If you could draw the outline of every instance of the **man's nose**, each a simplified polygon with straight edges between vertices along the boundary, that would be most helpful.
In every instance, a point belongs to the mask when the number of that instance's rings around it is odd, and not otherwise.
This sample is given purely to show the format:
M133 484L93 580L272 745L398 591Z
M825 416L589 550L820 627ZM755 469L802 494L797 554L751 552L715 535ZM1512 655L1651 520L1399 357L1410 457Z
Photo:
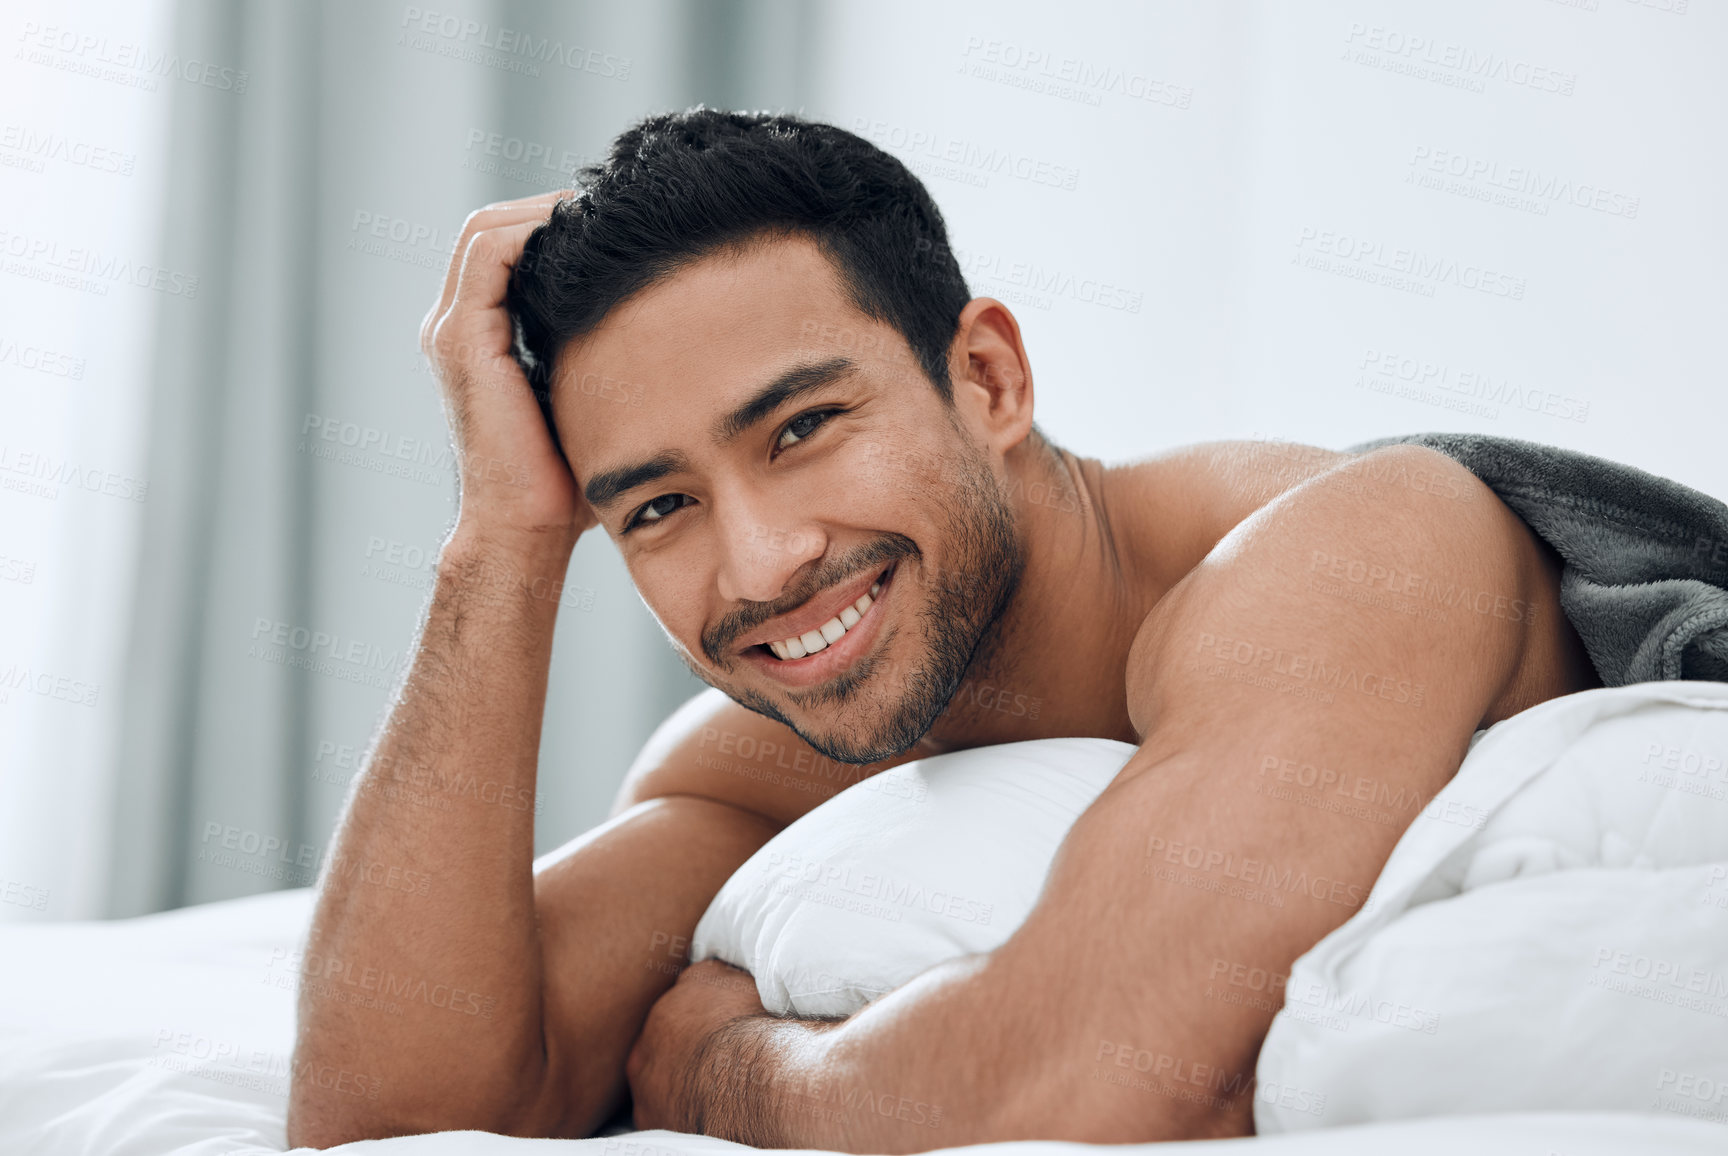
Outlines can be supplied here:
M821 556L827 548L826 534L813 524L802 520L772 521L746 518L723 528L722 557L718 573L718 593L723 600L730 602L744 601L769 602L781 596L790 577L808 562Z

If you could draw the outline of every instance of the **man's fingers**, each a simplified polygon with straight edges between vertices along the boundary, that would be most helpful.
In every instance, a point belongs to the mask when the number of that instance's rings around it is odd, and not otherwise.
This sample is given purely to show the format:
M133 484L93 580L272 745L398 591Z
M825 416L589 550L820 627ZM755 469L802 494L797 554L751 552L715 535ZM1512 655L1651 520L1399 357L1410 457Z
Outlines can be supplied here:
M512 340L501 310L512 266L521 253L526 240L539 223L532 220L476 233L469 241L459 261L461 271L452 305L441 318L434 320L427 336L428 355L435 359L471 360L482 350L471 347L478 341L487 357L506 353Z
M474 236L485 231L525 222L538 223L546 219L557 202L574 195L572 190L559 190L530 197L490 204L469 215L459 236L440 296L423 325L423 333L429 336L432 328L449 309L454 301L466 252Z
M481 232L527 221L537 223L547 219L556 200L550 199L541 202L525 204L506 203L499 206L490 206L470 214L458 238L441 296L439 310L440 314L449 307L455 295L462 265L462 258L474 237Z
M461 268L453 306L464 310L494 308L502 304L510 272L521 255L527 239L541 222L536 219L487 229L477 233L469 240L461 261Z
M573 197L575 193L574 189L565 188L493 203L483 207L489 209L496 209L530 205L549 205L561 200Z
M511 268L521 254L527 238L540 223L536 219L477 232L470 237L452 263L457 272L452 298L434 309L423 322L422 345L428 356L435 358L439 332L447 320L462 312L484 312L502 305Z

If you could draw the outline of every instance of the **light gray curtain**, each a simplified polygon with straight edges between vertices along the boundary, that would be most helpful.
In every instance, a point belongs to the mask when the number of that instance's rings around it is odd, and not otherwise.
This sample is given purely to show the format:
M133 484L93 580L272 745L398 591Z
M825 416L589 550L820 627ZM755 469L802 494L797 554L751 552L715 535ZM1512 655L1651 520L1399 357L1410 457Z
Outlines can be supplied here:
M562 157L596 158L616 132L644 114L689 106L799 109L813 21L803 4L789 2L468 3L460 15L483 31L426 30L416 7L380 2L283 4L182 0L173 47L188 58L229 62L249 73L244 94L177 86L163 252L205 275L193 308L163 312L153 368L148 506L128 652L110 915L128 915L310 882L359 756L384 712L396 656L410 644L435 548L453 513L443 417L416 348L417 324L438 289L450 240L471 208L559 185ZM604 818L620 777L654 725L701 687L677 661L604 537L579 545L558 627L542 753L537 848L546 851ZM527 69L523 52L497 48L504 28L565 49Z

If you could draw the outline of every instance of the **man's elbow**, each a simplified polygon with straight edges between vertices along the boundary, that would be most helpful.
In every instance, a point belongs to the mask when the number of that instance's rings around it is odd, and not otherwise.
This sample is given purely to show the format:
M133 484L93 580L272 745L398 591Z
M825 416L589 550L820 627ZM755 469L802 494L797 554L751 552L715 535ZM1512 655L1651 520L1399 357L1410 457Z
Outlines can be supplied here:
M323 1111L305 1104L303 1098L291 1095L286 1124L286 1142L290 1149L324 1149L356 1141L378 1139L413 1133L392 1128L381 1118L368 1116L361 1112Z
M531 1119L520 1109L492 1109L447 1098L388 1102L375 1094L341 1094L322 1087L309 1087L297 1080L291 1085L286 1124L286 1138L290 1148L325 1149L352 1142L452 1131L484 1131L503 1135L546 1138L555 1134L550 1121Z
M1252 1114L1247 1108L1229 1113L1213 1109L1196 1109L1180 1105L1147 1105L1132 1109L1090 1110L1073 1100L1060 1109L997 1130L999 1134L988 1136L987 1141L1042 1140L1098 1144L1135 1144L1234 1138L1253 1135Z
M1001 1097L1005 1111L994 1120L984 1141L1047 1140L1100 1144L1125 1144L1232 1138L1253 1135L1252 1096L1246 1093L1228 1097L1178 1085L1167 1079L1131 1069L1116 1075L1107 1064L1092 1067L1076 1081L1050 1079L1048 1073L1023 1095Z

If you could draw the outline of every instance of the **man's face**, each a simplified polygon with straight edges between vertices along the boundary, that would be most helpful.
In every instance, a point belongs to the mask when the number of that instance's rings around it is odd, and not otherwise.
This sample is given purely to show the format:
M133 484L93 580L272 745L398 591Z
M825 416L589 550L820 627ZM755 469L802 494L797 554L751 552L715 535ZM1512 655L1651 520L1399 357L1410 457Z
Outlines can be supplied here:
M552 393L560 439L602 525L617 543L640 594L696 676L753 710L782 721L825 755L844 762L871 762L907 749L929 729L961 682L979 644L1010 601L1024 561L1018 526L999 479L1002 463L968 433L968 408L981 404L978 392L957 381L958 410L942 402L897 330L863 316L845 297L834 268L813 242L799 236L696 262L613 310L599 329L560 355Z

